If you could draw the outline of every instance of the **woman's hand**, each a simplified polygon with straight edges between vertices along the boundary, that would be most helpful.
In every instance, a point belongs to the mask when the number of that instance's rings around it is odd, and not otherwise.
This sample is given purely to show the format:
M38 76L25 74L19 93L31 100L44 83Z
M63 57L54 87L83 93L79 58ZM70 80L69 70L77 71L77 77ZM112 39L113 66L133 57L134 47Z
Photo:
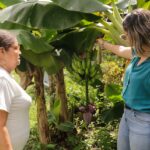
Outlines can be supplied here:
M104 44L105 41L101 38L97 38L99 39L96 39L96 41L102 51L103 50L105 49Z

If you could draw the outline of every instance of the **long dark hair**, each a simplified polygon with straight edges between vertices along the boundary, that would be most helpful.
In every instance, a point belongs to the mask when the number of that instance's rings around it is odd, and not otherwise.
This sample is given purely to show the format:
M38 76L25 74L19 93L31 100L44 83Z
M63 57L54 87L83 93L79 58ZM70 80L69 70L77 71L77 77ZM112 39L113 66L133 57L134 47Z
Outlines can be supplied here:
M150 11L148 10L141 9L138 9L134 10L126 16L123 22L123 27L125 31L126 33L127 31L128 36L131 46L135 48L136 51L138 56L146 56L150 57ZM147 49L143 49L146 45Z

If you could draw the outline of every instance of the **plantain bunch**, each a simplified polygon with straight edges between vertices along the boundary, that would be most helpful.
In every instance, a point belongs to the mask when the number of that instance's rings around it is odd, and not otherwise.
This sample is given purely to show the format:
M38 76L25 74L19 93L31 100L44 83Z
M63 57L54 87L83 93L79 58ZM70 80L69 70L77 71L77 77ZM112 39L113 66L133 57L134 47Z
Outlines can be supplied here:
M88 78L88 83L93 85L96 80L100 80L101 75L102 77L101 72L100 66L101 65L97 64L96 58L94 61L93 58L94 60L93 55L93 53L91 53L91 55L87 60L86 56L85 58L82 58L76 54L73 55L72 63L69 70L71 73L71 78L75 81L82 85L86 83L85 82L86 78Z

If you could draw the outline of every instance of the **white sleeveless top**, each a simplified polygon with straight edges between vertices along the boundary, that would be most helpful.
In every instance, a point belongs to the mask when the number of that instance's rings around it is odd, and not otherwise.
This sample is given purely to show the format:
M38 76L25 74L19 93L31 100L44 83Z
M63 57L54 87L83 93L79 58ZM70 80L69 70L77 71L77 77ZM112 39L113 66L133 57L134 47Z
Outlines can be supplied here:
M31 104L31 98L19 85L11 76L7 71L2 68L0 68L0 109L8 112L8 116L6 126L7 126L11 141L11 142L13 146L13 150L23 150L23 148L25 145L29 137L29 108Z

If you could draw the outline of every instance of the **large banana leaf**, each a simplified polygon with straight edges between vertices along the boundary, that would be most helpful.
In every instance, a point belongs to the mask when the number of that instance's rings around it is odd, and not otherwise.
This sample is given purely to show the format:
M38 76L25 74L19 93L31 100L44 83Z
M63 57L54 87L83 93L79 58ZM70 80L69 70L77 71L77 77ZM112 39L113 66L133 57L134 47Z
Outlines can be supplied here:
M3 29L20 29L29 30L33 30L31 28L24 25L18 24L13 22L7 21L3 22L5 23L0 23L0 28Z
M118 3L116 4L118 8L123 9L124 9L132 5L136 5L137 4L137 0L131 0L133 1L129 0L118 0Z
M51 56L53 55L49 52L46 52L41 54L37 54L31 51L25 50L22 47L22 56L28 61L32 64L36 66L42 67L46 69L45 70L49 73L47 74L52 74L57 72L62 66L62 62L58 59L57 60L56 56Z
M21 49L22 54L23 58L24 58L32 64L33 64L36 66L43 67L49 74L56 73L61 67L70 63L71 61L69 54L70 53L65 53L67 52L63 50L62 49L60 53L59 51L59 55L54 51L55 49L42 38L37 38L33 36L30 32L23 30L9 30L12 32L15 34L16 34L18 41L22 48Z
M122 87L120 85L112 84L109 84L105 85L105 87L104 92L107 98L108 99L112 102L116 102L121 101L123 100L121 95Z
M1 0L0 3L5 4L3 5L8 6L18 3L26 1L24 0Z
M54 48L43 40L44 39L34 37L31 33L25 30L9 30L12 32L15 34L16 34L19 44L23 46L24 48L24 49L33 51L34 53L39 54L47 52L50 52L54 50Z
M24 2L13 5L6 8L0 11L0 23L10 22L10 24L11 26L11 23L22 24L29 27L41 29L43 28L48 29L46 28L51 29L62 30L73 26L77 24L83 19L91 19L93 16L95 20L97 18L95 15L78 12L65 10L65 9L53 3L48 2L44 1L31 1L27 2Z
M96 27L86 27L88 28L79 29L63 35L64 36L59 37L52 42L51 43L54 47L61 48L62 48L70 52L75 52L80 53L85 51L92 47L94 45L96 38L102 33L98 30L100 29Z
M70 10L82 12L88 13L100 11L104 11L110 8L109 6L104 4L98 0L51 0L55 3L68 10Z
M119 119L121 118L123 113L124 107L124 102L122 101L118 102L116 102L113 107L109 109L104 111L102 114L102 119L107 123L114 120Z

